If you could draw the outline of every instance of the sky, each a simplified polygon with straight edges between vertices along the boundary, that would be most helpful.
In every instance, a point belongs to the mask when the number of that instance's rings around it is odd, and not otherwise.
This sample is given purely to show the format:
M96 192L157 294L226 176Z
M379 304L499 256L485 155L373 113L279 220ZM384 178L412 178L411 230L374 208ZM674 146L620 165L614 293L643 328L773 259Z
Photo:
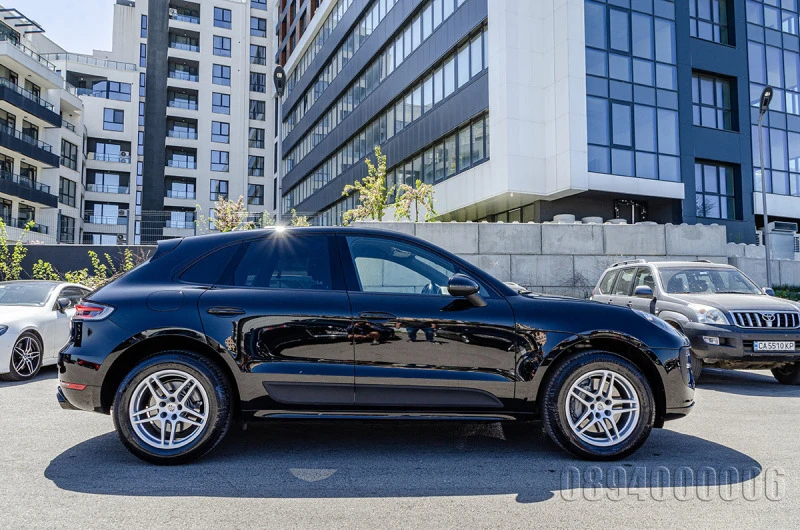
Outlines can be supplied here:
M71 52L86 54L91 54L93 49L111 50L114 0L1 0L5 7L17 8L22 13L43 27L47 36L63 48Z

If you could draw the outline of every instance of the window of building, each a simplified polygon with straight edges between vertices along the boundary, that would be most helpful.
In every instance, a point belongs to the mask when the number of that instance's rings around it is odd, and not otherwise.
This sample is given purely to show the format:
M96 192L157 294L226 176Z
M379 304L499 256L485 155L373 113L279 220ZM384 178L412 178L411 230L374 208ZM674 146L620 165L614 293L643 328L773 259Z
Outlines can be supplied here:
M266 92L266 74L264 73L250 72L250 90L256 92Z
M213 54L219 56L231 57L231 39L227 37L220 36L214 35L213 40Z
M224 180L210 179L210 200L215 201L226 199L228 198L228 181Z
M224 28L231 29L232 14L231 10L217 7L214 7L214 26Z
M264 175L265 160L263 156L248 155L248 175L250 176L263 177Z
M703 218L726 219L737 219L734 169L730 166L698 161L695 165L696 211L697 217Z
M212 129L211 138L212 142L225 143L229 143L230 125L229 123L223 122L212 121Z
M76 171L78 167L78 146L68 141L62 139L61 148L61 164Z
M140 43L140 59L139 63L140 67L146 67L146 44L144 43Z
M258 37L267 37L267 23L266 19L251 16L250 21L250 35Z
M105 108L103 116L103 129L105 130L122 132L124 128L124 110Z
M141 15L141 26L140 37L143 38L147 38L147 15L142 14L144 15Z
M229 152L225 151L217 151L211 150L211 171L225 172L229 171Z
M216 113L225 114L230 114L230 95L226 94L218 93L212 93L212 112Z
M145 105L144 101L139 103L138 124L140 126L144 126L145 122Z
M70 180L60 176L59 185L59 201L67 206L76 207L76 182Z
M250 184L248 186L248 204L255 205L264 205L264 185Z
M60 215L59 224L59 243L75 244L75 218L63 215Z
M249 147L254 148L258 148L263 149L265 146L265 129L251 127L249 130Z
M690 36L723 44L729 44L728 27L728 4L727 0L689 0L690 12Z
M139 96L141 97L145 97L146 91L146 74L143 72L139 74Z
M231 70L230 66L216 64L212 64L212 83L220 85L230 86L231 80Z
M731 88L729 79L693 73L692 79L693 125L728 130L733 130L733 125L731 103Z
M250 60L251 64L263 65L267 65L267 55L265 46L250 44Z
M265 121L265 112L266 102L259 100L252 100L251 98L249 105L249 119L256 120Z
M267 10L267 0L251 0L251 7L256 9Z
M143 149L144 143L144 131L138 131L137 153L137 155L141 156L143 155L144 147Z

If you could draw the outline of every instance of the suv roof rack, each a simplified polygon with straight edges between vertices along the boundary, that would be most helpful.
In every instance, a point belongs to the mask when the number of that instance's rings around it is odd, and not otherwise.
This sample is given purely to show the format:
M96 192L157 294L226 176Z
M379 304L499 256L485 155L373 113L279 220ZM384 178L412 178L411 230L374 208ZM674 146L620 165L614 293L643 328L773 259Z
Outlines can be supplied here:
M643 263L647 263L645 259L636 259L632 260L628 260L617 262L611 265L611 267L623 266L624 265Z
M703 263L712 263L710 260L706 259L696 259L698 260L693 260L694 262Z

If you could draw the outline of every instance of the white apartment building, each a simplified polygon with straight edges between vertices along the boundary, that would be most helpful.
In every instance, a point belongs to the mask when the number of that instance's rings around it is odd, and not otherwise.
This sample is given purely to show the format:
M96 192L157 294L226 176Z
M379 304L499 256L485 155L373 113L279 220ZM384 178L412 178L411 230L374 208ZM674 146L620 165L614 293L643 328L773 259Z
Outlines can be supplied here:
M74 54L48 39L38 25L31 33L16 32L28 51L26 61L42 72L29 82L25 68L16 67L15 98L26 96L24 83L33 83L42 90L53 88L41 117L18 119L14 125L22 137L38 125L39 139L53 146L34 163L8 153L8 175L37 175L36 183L51 196L39 198L33 213L21 196L3 203L3 215L20 225L48 208L51 225L36 226L55 241L95 244L144 243L195 233L197 212L213 220L213 204L217 199L243 197L254 220L275 209L273 171L266 168L273 167L274 105L272 82L274 23L266 0L139 0L118 0L114 6L112 51L94 51L92 55ZM69 156L75 150L65 144L58 164L61 134L77 148L77 163ZM5 47L17 50L22 45L10 37ZM13 59L12 52L0 52L2 64ZM17 177L17 188L32 180ZM72 236L56 237L63 220L62 233ZM27 105L34 105L36 96L30 96Z

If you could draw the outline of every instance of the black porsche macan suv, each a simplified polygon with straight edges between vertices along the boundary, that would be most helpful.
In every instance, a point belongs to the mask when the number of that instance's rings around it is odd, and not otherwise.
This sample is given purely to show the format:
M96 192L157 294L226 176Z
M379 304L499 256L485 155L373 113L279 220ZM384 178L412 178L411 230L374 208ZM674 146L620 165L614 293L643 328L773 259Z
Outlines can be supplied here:
M60 354L58 399L64 408L110 413L123 444L138 457L157 464L183 463L207 453L224 437L233 420L297 418L342 419L436 419L485 421L541 419L550 437L562 448L582 458L617 459L632 453L645 442L652 428L692 410L694 390L687 339L661 320L643 312L586 301L521 292L506 285L459 258L419 239L388 231L350 228L278 228L162 241L150 261L95 292L77 306L70 341Z

